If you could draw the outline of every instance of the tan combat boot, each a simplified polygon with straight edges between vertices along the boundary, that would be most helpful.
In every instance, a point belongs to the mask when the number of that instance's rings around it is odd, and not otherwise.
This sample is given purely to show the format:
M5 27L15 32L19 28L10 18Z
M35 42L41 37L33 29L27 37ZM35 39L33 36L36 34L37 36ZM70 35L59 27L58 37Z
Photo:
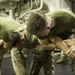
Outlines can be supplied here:
M58 65L59 64L64 62L65 60L65 56L61 56L59 60L57 60Z

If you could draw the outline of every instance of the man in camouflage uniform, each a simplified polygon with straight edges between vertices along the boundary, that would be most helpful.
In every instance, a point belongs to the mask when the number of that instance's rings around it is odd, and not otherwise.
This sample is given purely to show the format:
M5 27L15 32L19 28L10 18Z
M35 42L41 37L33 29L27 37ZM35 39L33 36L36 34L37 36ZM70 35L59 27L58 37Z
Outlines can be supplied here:
M68 57L72 58L72 60L75 60L75 50L74 50L67 46L67 45L62 38L65 36L65 32L67 34L69 32L72 34L74 34L75 30L73 33L73 31L75 28L75 14L70 11L64 9L60 9L55 11L51 13L50 13L47 15L45 15L41 13L36 12L32 12L28 20L27 24L27 28L28 34L29 32L32 36L33 35L37 36L38 39L40 44L44 46L44 47L48 47L50 43L50 41L54 44L60 49L63 50ZM69 37L65 38L68 39L68 38Z
M33 34L32 36L27 33L25 26L21 27L19 27L16 31L11 33L10 40L11 38L11 44L10 42L12 49L11 50L12 54L11 52L12 61L14 66L14 68L17 73L15 74L20 75L26 75L24 74L28 75L25 73L26 63L25 65L27 58L28 54L29 56L30 51L34 49L35 50L34 54L34 58L31 64L30 71L30 73L28 74L33 75L38 75L41 67L43 66L44 67L44 71L45 75L51 75L52 73L53 68L52 65L52 55L51 57L52 48L51 51L46 51L46 49L45 49L40 45L39 44L37 39ZM18 39L18 41L16 42L17 41L13 39ZM55 47L53 44L53 49ZM18 37L19 38L21 39L19 41ZM23 68L25 69L21 69L21 67ZM17 58L14 57L18 56L17 57ZM14 36L17 35L16 37ZM17 68L16 66L17 64ZM19 55L20 54L22 55ZM23 59L25 60L22 60Z

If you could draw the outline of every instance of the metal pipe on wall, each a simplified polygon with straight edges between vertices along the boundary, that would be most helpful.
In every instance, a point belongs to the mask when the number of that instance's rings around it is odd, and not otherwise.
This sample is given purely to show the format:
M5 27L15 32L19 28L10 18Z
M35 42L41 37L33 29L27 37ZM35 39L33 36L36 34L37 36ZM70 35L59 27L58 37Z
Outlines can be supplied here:
M43 0L40 0L40 7L36 9L28 11L21 15L19 18L23 18L27 13L38 11L42 9L43 5Z

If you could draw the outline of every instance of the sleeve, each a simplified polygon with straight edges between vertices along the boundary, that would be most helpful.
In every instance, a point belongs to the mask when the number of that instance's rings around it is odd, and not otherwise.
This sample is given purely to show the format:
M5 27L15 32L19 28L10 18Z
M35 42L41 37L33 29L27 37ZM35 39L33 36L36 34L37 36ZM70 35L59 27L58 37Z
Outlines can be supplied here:
M26 26L22 26L18 28L14 31L17 32L21 31L19 32L21 32L26 30Z

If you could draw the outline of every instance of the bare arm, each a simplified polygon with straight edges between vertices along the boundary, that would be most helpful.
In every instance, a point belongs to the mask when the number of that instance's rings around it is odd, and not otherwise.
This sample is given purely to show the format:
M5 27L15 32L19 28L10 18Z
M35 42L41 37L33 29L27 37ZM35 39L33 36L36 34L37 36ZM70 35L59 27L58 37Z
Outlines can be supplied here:
M64 50L67 55L68 56L75 59L75 50L73 50L73 49L68 47L66 43L60 38L56 36L51 36L53 37L49 37L49 41L50 39L56 46L62 50Z
M49 41L50 39L56 46L62 50L66 51L65 52L69 50L68 46L67 46L63 40L57 36L51 36L53 37L49 37Z
M71 39L64 40L64 41L69 47L73 45L75 45L75 38Z
M38 39L39 42L44 48L48 50L52 50L53 49L57 47L51 42L50 43L48 39L43 39L45 40Z
M4 42L1 38L0 41L0 46L4 45Z

